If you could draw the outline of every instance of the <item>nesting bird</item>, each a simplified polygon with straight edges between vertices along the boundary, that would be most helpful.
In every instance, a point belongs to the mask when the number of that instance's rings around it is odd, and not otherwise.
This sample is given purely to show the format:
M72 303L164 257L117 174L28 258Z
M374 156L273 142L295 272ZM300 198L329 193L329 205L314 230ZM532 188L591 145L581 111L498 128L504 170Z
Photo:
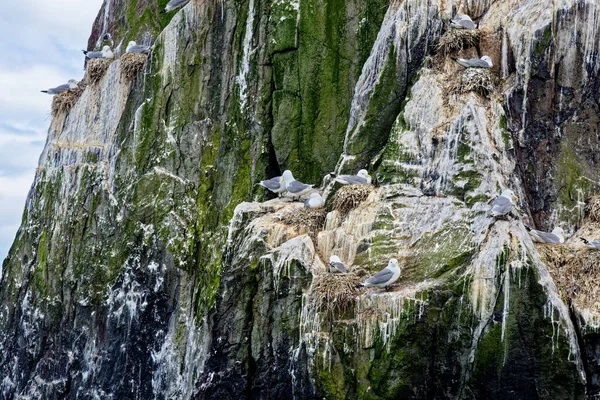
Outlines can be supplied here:
M282 182L282 178L281 176L277 176L268 180L261 181L257 184L269 190L270 191L279 195L287 192L285 185L286 184Z
M126 53L143 54L149 53L150 52L151 46L139 45L134 41L130 41L126 49Z
M67 84L64 84L47 90L43 90L40 92L45 93L50 95L54 95L62 93L68 91L68 90L77 88L79 82L74 79L70 79Z
M316 208L320 208L324 206L325 202L321 195L316 192L312 192L309 197L304 203L305 208L315 209Z
M508 215L512 210L513 203L513 199L519 199L512 190L507 189L503 191L501 195L493 202L491 212L494 217L500 217Z
M335 179L339 182L345 185L356 184L371 184L372 180L371 176L368 173L366 169L362 169L355 175L340 175Z
M328 266L328 272L331 273L346 273L348 272L344 265L341 261L339 257L335 255L331 255L333 256L330 256L330 262Z
M312 190L313 190L313 185L308 185L294 179L291 171L285 170L281 178L281 182L285 185L286 191L294 197L299 197L306 194Z
M82 51L88 59L103 58L110 59L114 58L114 55L110 47L111 46L105 45L102 50L103 51L90 51L82 50Z
M166 6L164 10L160 12L162 13L167 13L182 6L186 4L189 0L171 0Z
M584 238L581 238L581 239L587 247L588 247L595 250L600 250L600 239L596 239L592 241L589 241Z
M397 259L393 258L389 262L387 266L382 270L361 284L361 286L366 287L386 287L390 285L396 281L400 277L401 273L400 267Z
M492 68L493 64L492 59L488 56L484 56L479 59L477 58L470 59L456 58L451 58L455 61L461 65L466 68Z
M450 23L452 28L457 29L471 30L476 29L476 26L472 20L468 15L459 15L461 16L456 16Z
M530 230L529 233L532 238L533 242L548 244L557 244L565 242L565 235L563 230L559 227L555 227L552 232L545 232L533 229Z

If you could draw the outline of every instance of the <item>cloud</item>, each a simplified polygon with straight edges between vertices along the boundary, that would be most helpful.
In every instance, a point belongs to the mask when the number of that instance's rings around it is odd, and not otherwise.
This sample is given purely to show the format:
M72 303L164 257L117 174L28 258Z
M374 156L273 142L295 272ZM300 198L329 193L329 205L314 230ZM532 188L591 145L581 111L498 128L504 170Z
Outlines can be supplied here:
M0 265L13 241L20 222L25 200L33 179L38 161L45 142L50 119L50 108L52 97L39 91L57 86L72 78L79 79L83 76L84 57L80 50L86 48L92 25L104 0L64 0L58 1L38 0L11 1L0 1L0 52L5 56L0 58L0 147Z

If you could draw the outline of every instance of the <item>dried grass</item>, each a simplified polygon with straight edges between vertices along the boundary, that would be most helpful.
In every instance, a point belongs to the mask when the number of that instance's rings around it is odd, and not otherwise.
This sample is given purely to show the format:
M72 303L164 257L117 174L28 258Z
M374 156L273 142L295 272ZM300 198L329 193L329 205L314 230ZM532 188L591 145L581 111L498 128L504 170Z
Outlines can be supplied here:
M144 69L148 56L146 54L130 53L125 53L121 58L121 73L128 81L132 81L135 77L139 73Z
M356 208L367 199L374 189L374 185L347 185L340 188L336 193L332 203L332 209L337 210L340 214L345 215Z
M586 213L586 217L593 222L600 223L600 196L593 196L588 198L586 202L586 207L585 211Z
M487 96L495 91L498 84L498 79L496 74L491 69L483 68L467 68L462 73L454 84L451 90L452 93L462 93L475 92L483 96Z
M351 273L345 274L325 274L315 276L312 283L310 296L312 304L317 311L326 311L330 313L341 313L353 307L355 299L358 293L357 285L361 282L359 277Z
M86 73L86 81L90 84L95 84L99 82L106 72L111 63L115 60L113 59L100 58L96 59L90 59L87 64Z
M473 47L479 44L480 36L479 30L468 30L450 29L438 41L436 48L436 55L441 58L444 59L450 56L455 55L464 49Z
M548 267L550 273L564 298L569 299L577 309L586 309L596 313L600 313L600 271L600 251L571 245L559 245L551 246L537 245L536 247L544 262Z
M316 237L319 231L323 229L326 217L326 210L322 208L313 209L304 207L305 208L298 208L285 212L280 218L281 222L287 225L296 227L299 232L309 234L314 241L316 241Z
M51 109L51 115L54 117L62 113L68 113L70 110L76 103L81 96L86 87L86 83L80 82L77 88L71 89L67 91L54 96L53 99Z

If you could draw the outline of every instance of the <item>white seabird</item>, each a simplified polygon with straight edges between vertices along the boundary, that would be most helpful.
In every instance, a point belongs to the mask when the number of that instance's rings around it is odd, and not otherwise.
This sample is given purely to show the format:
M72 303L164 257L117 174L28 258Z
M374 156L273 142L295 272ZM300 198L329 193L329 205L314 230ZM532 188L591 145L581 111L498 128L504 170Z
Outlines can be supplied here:
M110 46L105 45L102 50L103 51L90 51L82 50L85 55L87 59L103 58L110 59L114 58L114 55L110 47Z
M452 28L458 29L471 30L476 29L476 26L470 17L471 16L465 15L459 15L461 16L456 16L450 23Z
M46 93L50 95L54 95L62 93L71 89L74 89L78 87L79 82L74 79L70 79L67 84L64 84L47 90L43 90L40 92L45 93Z
M282 177L281 176L277 176L268 180L261 181L257 184L265 188L274 193L278 194L282 194L286 192L287 192L286 188L284 183L281 182Z
M511 212L513 203L513 199L519 199L512 190L506 189L508 190L503 191L501 195L493 202L491 212L494 217L498 217L507 215Z
M335 178L339 182L345 185L358 184L371 184L372 180L371 176L368 173L366 169L362 169L355 175L340 175Z
M600 250L600 239L596 239L592 241L589 241L584 238L581 238L581 240L585 243L587 247L592 248L590 249Z
M181 7L186 4L189 0L172 0L166 5L165 9L160 13L167 13L177 8Z
M328 272L331 273L346 273L348 272L344 265L341 261L339 257L333 254L330 258L330 262L328 266Z
M292 175L291 171L287 170L283 173L281 180L285 185L286 189L288 193L295 197L299 197L306 194L312 190L313 190L313 185L308 185L294 179L293 175Z
M484 56L479 59L477 58L470 59L456 58L451 58L455 61L466 68L492 68L493 64L492 59L488 56Z
M386 287L390 285L396 281L400 277L401 273L400 267L397 259L393 258L389 262L387 266L382 270L361 284L362 286L367 287Z
M559 227L555 227L551 233L532 229L528 232L532 238L534 242L548 244L557 244L565 242L565 235L563 230Z
M150 52L151 46L139 45L134 41L130 41L126 49L126 53L144 54Z
M304 206L307 208L315 209L316 208L320 208L324 206L325 202L321 195L317 192L312 192L314 193L311 193L308 199L304 202Z

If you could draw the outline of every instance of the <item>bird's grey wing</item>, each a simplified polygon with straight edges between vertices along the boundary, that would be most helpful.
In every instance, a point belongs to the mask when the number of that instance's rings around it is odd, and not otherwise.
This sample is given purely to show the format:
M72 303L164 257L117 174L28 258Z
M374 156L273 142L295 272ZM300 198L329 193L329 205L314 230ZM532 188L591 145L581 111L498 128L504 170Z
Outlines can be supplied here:
M129 51L129 53L134 53L139 54L148 52L150 49L150 47L149 46L139 45L135 45L137 46L132 46Z
M493 212L500 215L508 214L511 210L512 209L512 205L511 201L507 198L503 196L499 196L494 202L492 205L492 212Z
M367 180L364 178L359 176L353 175L339 175L338 179L348 183L349 184L367 184Z
M600 239L596 239L590 242L591 247L592 246L596 248L596 249L600 249Z
M261 184L263 186L270 190L279 190L281 185L279 180L275 180L271 179L270 180L262 181Z
M560 238L554 234L552 233L545 232L536 230L532 230L533 233L534 231L541 240L545 243L553 244L557 244L560 243Z
M305 200L304 205L305 208L311 208L310 201L310 199L306 199L308 200Z
M343 263L339 262L332 262L330 263L330 267L331 267L342 273L346 273L347 271Z
M172 0L166 5L169 7L177 7L183 4L189 0Z
M386 268L376 274L372 277L368 279L365 283L372 285L379 285L383 284L387 282L391 279L393 275L393 271L386 267Z
M90 52L86 53L86 56L91 59L92 58L101 58L103 57L102 52L97 52L93 51L95 52Z
M480 59L473 58L475 59L460 59L462 65L466 66L467 67L476 67L489 68L489 64L485 61Z
M463 28L468 30L475 29L475 25L472 20L466 19L461 19L457 21L455 21L455 23Z
M58 86L49 90L53 92L54 93L61 93L66 91L70 89L70 88L69 84L65 84Z
M293 181L287 186L287 190L292 194L301 192L312 187L312 185L307 185L301 182L297 181Z

